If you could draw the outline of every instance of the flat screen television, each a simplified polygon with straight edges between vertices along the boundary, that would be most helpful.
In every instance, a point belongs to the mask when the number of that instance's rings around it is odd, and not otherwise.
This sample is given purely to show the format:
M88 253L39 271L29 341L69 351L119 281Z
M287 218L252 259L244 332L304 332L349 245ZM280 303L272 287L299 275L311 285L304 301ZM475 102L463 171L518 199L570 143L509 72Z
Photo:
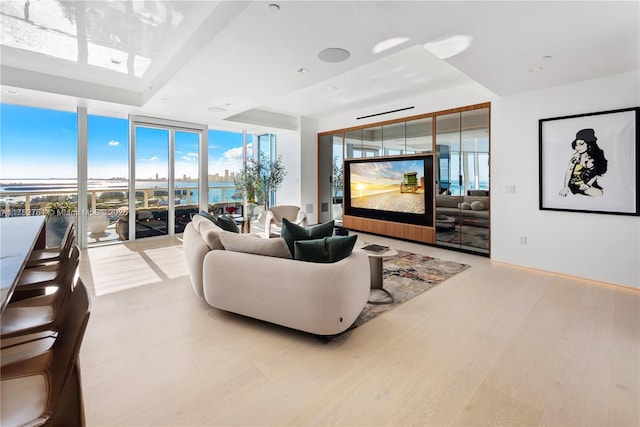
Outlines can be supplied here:
M417 156L390 158L365 158L346 160L344 164L344 189L345 193L344 202L345 214L354 216L420 225L433 225L433 160L432 156Z

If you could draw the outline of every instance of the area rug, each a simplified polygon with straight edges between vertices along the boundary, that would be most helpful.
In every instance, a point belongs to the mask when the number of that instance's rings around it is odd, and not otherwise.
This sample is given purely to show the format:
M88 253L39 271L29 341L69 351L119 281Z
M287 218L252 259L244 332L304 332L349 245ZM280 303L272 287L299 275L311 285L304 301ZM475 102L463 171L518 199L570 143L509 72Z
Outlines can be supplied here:
M383 286L393 297L393 302L386 304L374 304L377 302L390 300L384 292L372 290L368 301L375 303L367 303L359 316L348 330L334 336L326 337L329 341L351 331L366 322L431 289L439 284L470 267L469 265L398 250L398 256L383 259Z

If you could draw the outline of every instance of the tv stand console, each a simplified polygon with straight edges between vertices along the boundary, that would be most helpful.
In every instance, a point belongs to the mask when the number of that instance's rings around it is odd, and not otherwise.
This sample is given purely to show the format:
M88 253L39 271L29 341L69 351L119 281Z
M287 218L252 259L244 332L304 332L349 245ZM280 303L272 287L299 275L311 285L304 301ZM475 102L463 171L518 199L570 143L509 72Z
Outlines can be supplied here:
M343 226L349 229L408 240L431 244L435 243L435 231L433 227L424 226L387 221L347 215L343 215Z

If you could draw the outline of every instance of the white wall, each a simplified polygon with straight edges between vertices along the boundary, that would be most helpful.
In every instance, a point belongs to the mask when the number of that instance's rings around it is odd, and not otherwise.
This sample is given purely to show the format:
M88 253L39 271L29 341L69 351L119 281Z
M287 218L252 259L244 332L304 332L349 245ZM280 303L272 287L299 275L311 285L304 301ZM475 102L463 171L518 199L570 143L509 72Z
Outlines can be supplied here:
M491 256L494 260L606 282L640 288L640 217L538 210L538 119L549 118L640 106L640 73L637 72L498 99L492 103L491 150ZM515 185L516 194L505 194L505 185ZM527 236L527 245L519 245L519 236Z
M318 198L317 187L318 165L318 148L317 144L318 124L315 119L302 117L300 120L299 128L301 129L301 149L300 153L302 170L301 171L301 206L307 214L309 224L316 224L318 221L318 208L317 204Z
M283 164L287 173L284 179L281 187L276 193L276 204L281 205L300 205L301 182L300 175L301 168L300 155L300 138L298 132L293 131L277 130L276 145L277 155L282 155Z
M282 187L276 192L276 203L280 205L298 205L306 212L310 224L317 223L317 139L318 128L316 120L304 117L299 119L298 127L299 131L292 131L278 130L277 135L277 153L282 155L284 165L287 172Z

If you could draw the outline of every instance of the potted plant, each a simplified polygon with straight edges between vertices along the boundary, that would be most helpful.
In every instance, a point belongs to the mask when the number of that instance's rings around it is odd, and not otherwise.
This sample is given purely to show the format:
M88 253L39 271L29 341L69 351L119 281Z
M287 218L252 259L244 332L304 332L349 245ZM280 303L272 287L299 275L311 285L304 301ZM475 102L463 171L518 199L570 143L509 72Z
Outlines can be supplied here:
M46 213L47 217L46 224L46 245L49 247L54 247L59 246L61 242L67 227L73 219L72 215L76 211L76 206L72 203L65 200L55 200L48 203L46 207Z
M342 200L343 178L343 163L339 161L338 157L334 156L332 164L332 176L331 180L332 198L332 211L334 219L342 219Z
M236 175L234 182L236 189L236 197L240 198L244 196L249 204L255 203L264 205L267 210L270 205L270 194L280 188L287 173L283 164L281 154L273 161L268 160L263 154L259 160L248 159L246 165Z

